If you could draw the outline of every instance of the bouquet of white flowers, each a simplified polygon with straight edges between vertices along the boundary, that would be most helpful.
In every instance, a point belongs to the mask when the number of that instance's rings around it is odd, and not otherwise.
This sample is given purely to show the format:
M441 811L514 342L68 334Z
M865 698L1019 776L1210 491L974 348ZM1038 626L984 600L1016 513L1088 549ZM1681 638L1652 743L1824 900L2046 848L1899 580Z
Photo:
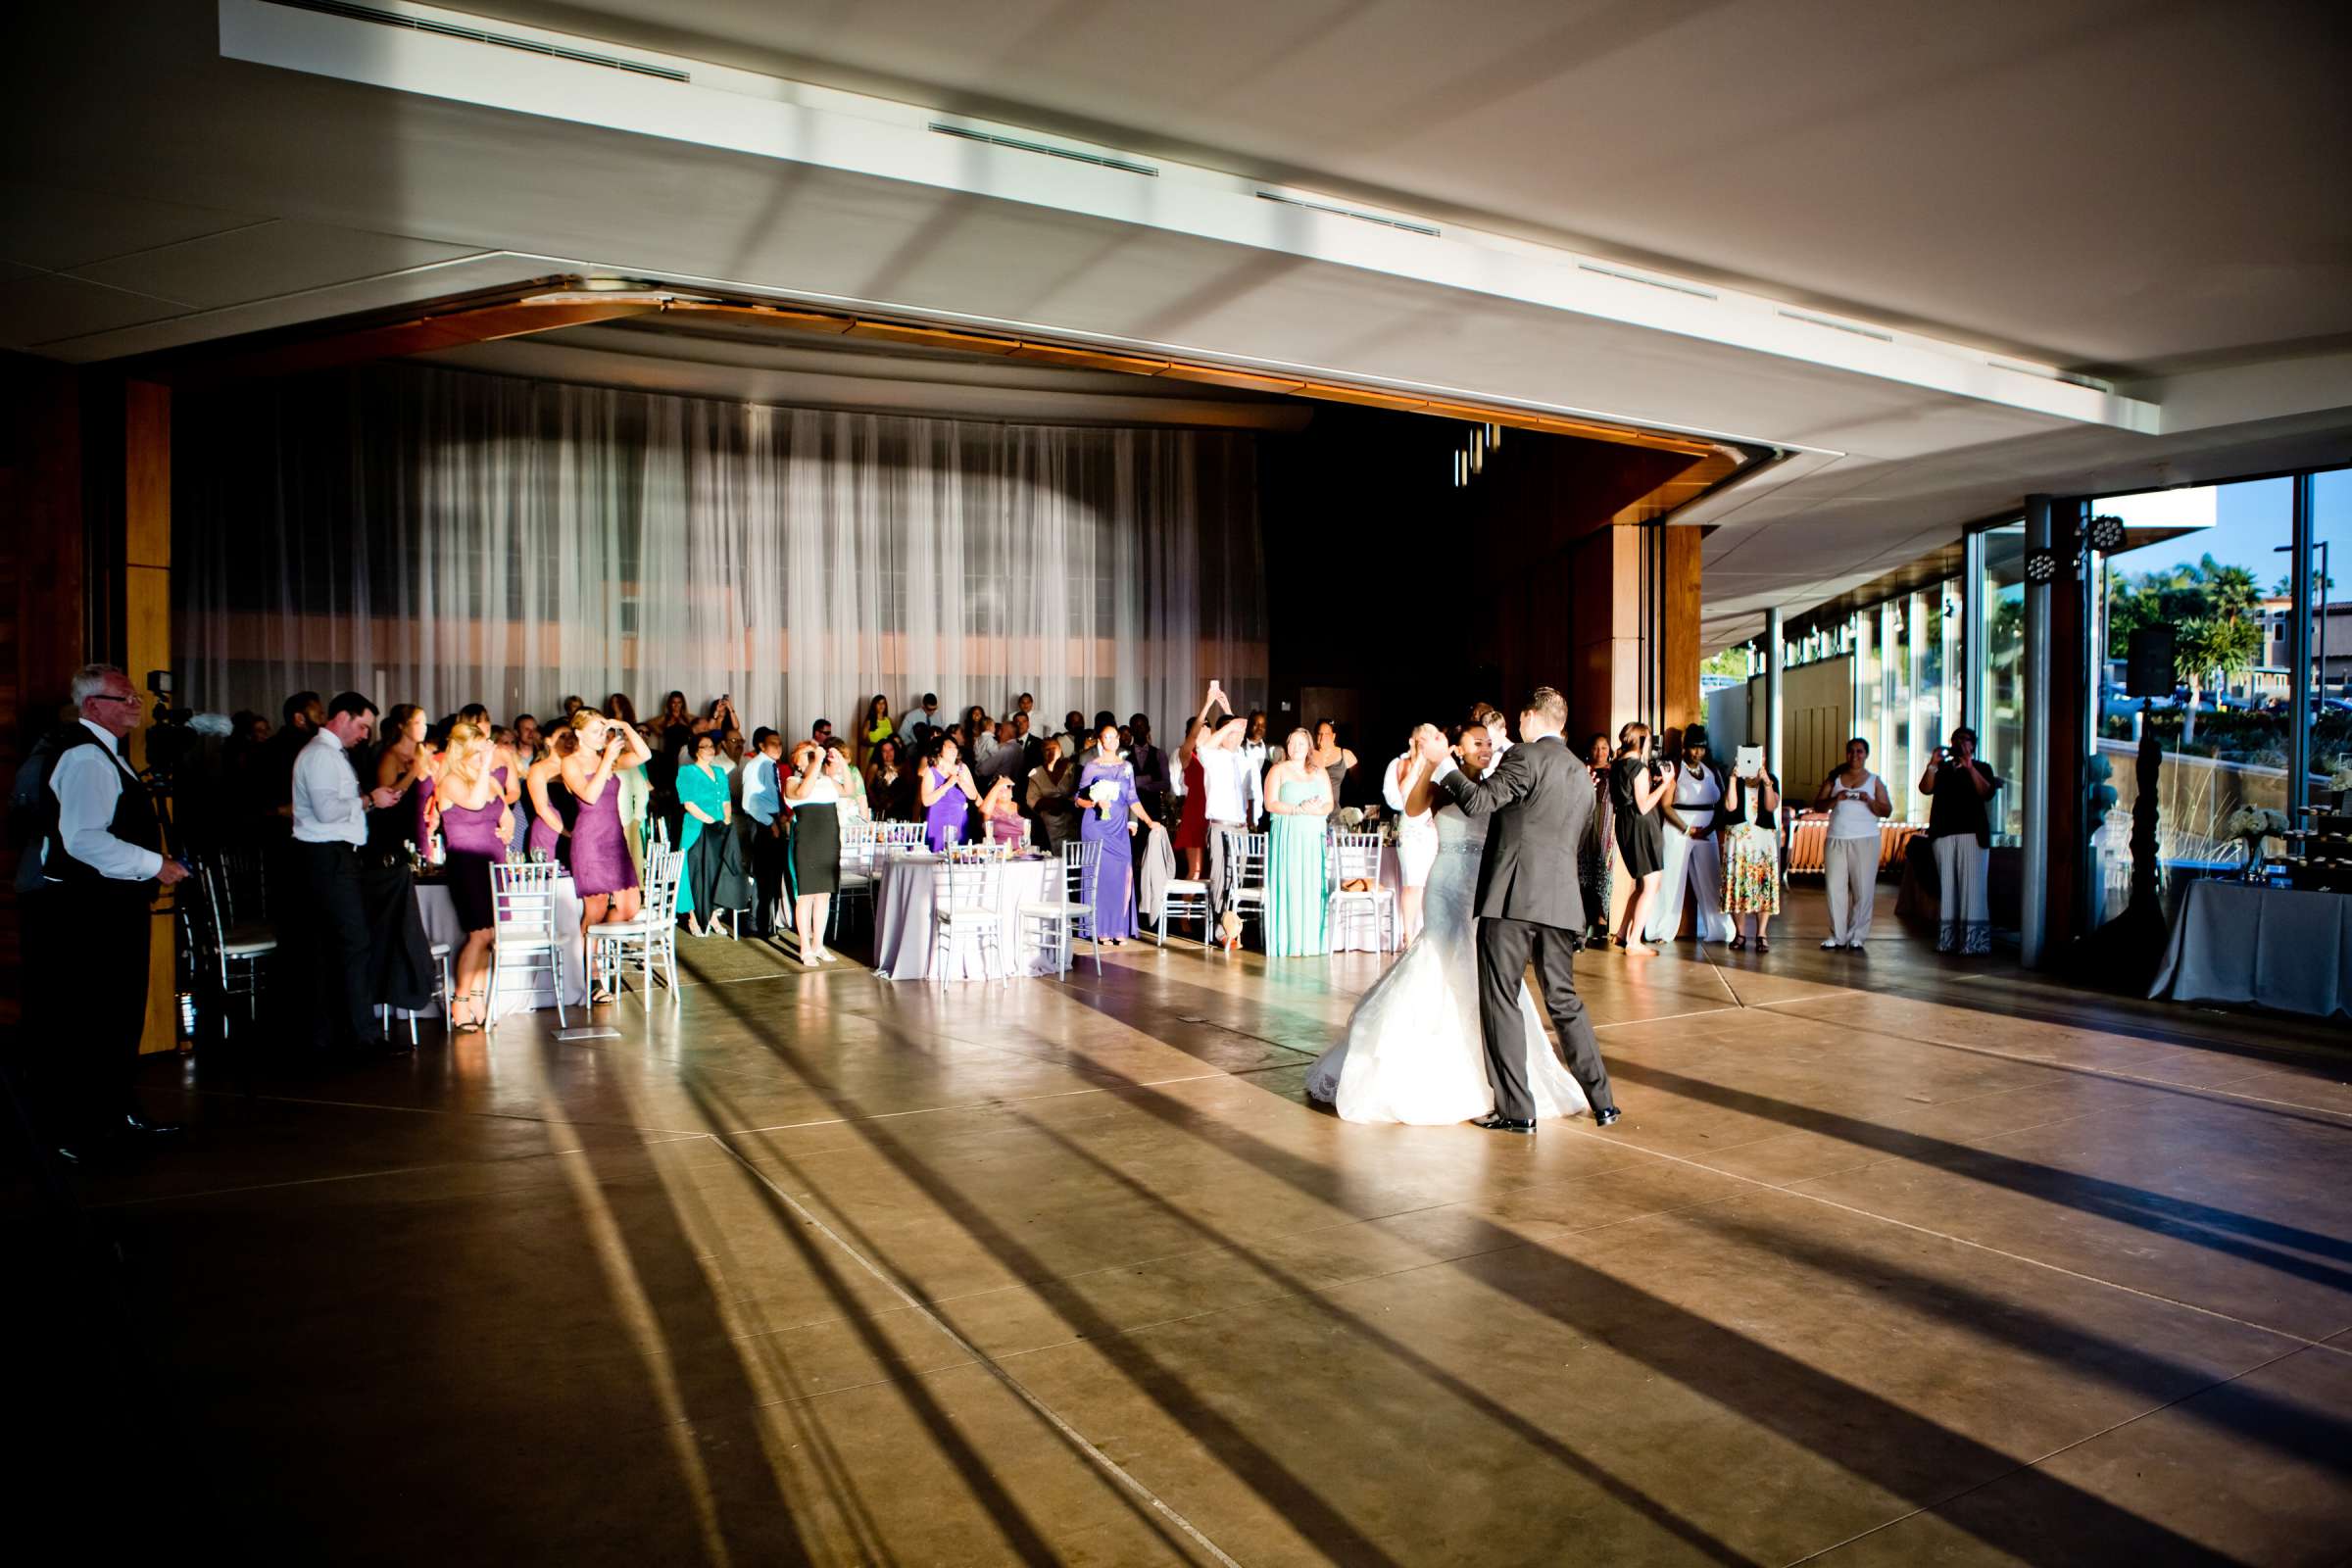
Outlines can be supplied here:
M2288 824L2282 812L2271 809L2241 806L2225 820L2224 829L2231 837L2248 840L2256 840L2284 833Z
M1108 820L1112 814L1122 792L1118 781L1114 779L1100 779L1088 788L1088 801L1098 811L1102 819Z
M1342 830L1351 832L1361 827L1365 815L1359 808L1348 807L1341 809L1337 812L1334 819Z

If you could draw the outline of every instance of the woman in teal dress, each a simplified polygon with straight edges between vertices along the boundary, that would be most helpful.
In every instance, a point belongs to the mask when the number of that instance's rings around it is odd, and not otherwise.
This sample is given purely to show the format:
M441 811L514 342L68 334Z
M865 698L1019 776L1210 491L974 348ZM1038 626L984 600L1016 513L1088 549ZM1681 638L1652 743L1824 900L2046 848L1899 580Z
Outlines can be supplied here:
M1309 765L1313 738L1301 728L1288 736L1285 756L1268 770L1264 795L1270 819L1263 935L1269 957L1323 955L1328 951L1326 928L1327 900L1327 820L1334 807L1327 771Z
M719 867L704 864L713 858L708 852L698 858L695 851L707 832L717 831L711 848L722 848L731 812L728 773L716 765L715 734L708 733L695 736L692 758L677 768L676 791L684 812L679 843L685 872L680 881L677 909L693 935L706 935L706 926L698 913L697 888L710 900L718 892ZM714 907L706 911L714 919L719 910Z

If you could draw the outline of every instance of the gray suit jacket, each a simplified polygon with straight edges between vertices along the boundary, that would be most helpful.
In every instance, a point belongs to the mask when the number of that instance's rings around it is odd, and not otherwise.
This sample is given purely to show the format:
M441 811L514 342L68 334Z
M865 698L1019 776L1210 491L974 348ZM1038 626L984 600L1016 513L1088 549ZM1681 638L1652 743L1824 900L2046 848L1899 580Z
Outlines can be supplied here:
M1467 815L1489 818L1475 911L1479 916L1510 918L1581 933L1587 924L1578 872L1579 850L1595 802L1591 771L1556 736L1511 747L1485 780L1473 779L1459 769L1445 774L1440 783Z

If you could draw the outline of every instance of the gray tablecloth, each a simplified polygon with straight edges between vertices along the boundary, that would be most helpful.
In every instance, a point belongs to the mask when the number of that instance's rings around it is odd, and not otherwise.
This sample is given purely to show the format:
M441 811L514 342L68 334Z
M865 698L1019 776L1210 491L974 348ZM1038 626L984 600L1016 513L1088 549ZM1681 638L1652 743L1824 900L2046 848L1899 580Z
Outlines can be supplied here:
M2166 959L2150 995L2174 1000L2250 1004L2316 1016L2352 1012L2352 895L2286 890L2230 881L2202 880L2188 885L2173 927Z
M578 936L583 910L570 877L564 874L557 879L557 918L561 928L575 933L564 956L564 1003L566 1007L583 1005L586 1000L585 946ZM453 983L456 957L467 939L460 922L450 893L444 884L419 882L414 890L428 942L450 946ZM544 967L526 972L532 989L525 989L519 976L501 987L497 1016L523 1009L554 1007L554 992Z
M935 895L939 858L925 855L877 861L874 872L875 973L878 978L902 980L930 979L937 941ZM999 953L1010 961L1012 974L1025 976L1052 972L1018 916L1018 905L1044 899L1050 862L1058 870L1057 860L1009 860L1001 867ZM966 936L950 956L950 970L942 978L956 980L1001 977L984 969L984 956L977 936Z

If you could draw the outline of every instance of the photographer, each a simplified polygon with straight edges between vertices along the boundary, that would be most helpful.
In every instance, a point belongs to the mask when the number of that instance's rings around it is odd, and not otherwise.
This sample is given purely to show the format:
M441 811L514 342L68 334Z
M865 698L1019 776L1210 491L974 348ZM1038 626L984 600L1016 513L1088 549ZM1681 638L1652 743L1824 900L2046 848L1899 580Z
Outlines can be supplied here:
M1929 835L1938 873L1940 907L1937 952L1977 956L1990 953L1990 930L1986 890L1990 833L1987 804L2002 782L1977 756L1978 736L1965 725L1952 731L1949 746L1936 749L1917 786L1920 792L1932 796Z
M39 979L27 987L21 1065L45 1132L69 1160L83 1158L125 1137L147 1139L178 1130L147 1124L133 1110L132 1080L145 1021L150 962L151 905L157 886L172 887L189 874L183 862L164 857L162 828L147 787L119 753L120 742L137 722L141 701L121 668L90 663L74 673L71 691L78 720L60 732L40 798L38 836L25 853L38 873L20 875L25 972Z
M1825 950L1863 951L1872 924L1877 874L1881 858L1880 820L1891 815L1891 803L1883 780L1868 769L1869 741L1855 736L1846 743L1844 764L1824 778L1810 808L1829 815L1824 865L1832 935L1820 945Z

